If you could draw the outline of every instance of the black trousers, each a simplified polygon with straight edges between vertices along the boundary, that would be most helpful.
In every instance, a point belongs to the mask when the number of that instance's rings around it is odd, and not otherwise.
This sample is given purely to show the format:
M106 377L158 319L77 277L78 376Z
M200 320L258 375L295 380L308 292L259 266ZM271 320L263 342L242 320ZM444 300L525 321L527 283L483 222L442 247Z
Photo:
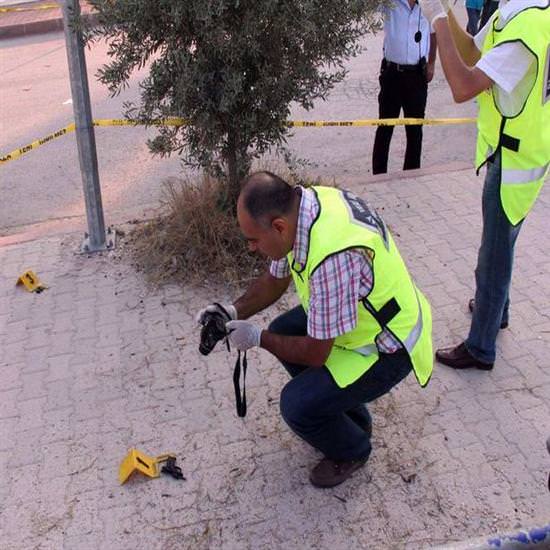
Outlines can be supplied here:
M481 29L487 22L491 16L496 10L498 7L498 1L494 0L485 0L484 3L481 14L478 28Z
M406 70L400 71L383 60L379 77L380 91L378 98L379 104L379 118L398 118L402 108L405 117L424 118L427 99L427 83L424 71L420 67L416 70ZM378 126L375 137L372 162L373 174L383 173L387 172L388 155L394 126ZM406 132L406 150L403 170L420 168L420 164L422 144L422 125L409 125L404 127Z

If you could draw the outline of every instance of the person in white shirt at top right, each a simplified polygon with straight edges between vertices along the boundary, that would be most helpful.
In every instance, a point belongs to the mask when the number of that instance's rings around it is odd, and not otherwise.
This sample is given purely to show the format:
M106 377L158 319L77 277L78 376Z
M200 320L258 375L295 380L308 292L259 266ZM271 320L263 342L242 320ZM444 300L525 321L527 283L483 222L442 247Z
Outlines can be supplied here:
M496 339L499 329L508 326L509 294L515 243L524 219L532 207L548 174L550 163L550 0L501 0L499 7L479 33L473 38L458 25L447 0L419 0L420 7L436 32L440 60L455 101L463 102L476 97L479 106L476 168L487 167L482 199L483 230L475 274L476 282L475 298L468 303L472 318L469 335L460 345L436 351L436 360L454 369L474 368L492 370L496 355Z

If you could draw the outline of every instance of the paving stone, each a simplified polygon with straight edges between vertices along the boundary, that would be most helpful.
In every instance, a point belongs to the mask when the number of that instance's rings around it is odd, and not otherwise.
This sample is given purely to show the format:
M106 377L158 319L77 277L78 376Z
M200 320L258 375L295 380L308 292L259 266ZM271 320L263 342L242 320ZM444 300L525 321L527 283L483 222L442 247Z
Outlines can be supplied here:
M45 444L40 447L43 459L38 475L40 482L40 492L45 503L55 499L57 503L64 503L70 481L68 461L72 442L65 440L64 441L50 442ZM60 508L64 511L64 505Z
M19 363L25 360L25 344L24 340L20 340L16 342L9 344L7 343L2 345L2 360L4 365L9 365L15 363Z
M10 364L0 365L0 377L2 380L2 388L4 391L13 390L18 390L22 388L23 382L21 375L22 363L14 363Z
M44 422L42 433L41 443L46 444L61 441L70 440L72 433L70 428L71 424L71 419L74 415L74 406L72 405L65 408L59 408L51 410L45 409L43 414Z
M47 377L47 370L42 370L32 373L23 373L19 376L22 383L21 390L18 396L18 401L20 402L32 400L37 400L48 395L47 389L45 385L45 381Z
M27 329L26 335L27 341L26 345L28 349L41 348L45 347L50 343L52 336L52 328L41 324L37 326L29 329Z
M542 438L547 437L547 435L550 431L550 404L547 402L543 402L539 406L519 411L520 416L528 421L531 426L537 430Z

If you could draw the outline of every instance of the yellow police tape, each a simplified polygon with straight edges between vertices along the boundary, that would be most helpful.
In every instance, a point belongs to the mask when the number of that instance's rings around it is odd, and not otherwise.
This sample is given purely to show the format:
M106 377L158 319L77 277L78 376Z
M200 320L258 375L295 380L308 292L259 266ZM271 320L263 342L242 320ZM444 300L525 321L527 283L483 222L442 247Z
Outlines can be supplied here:
M74 122L67 126L41 139L35 141L8 154L4 156L0 156L0 164L8 162L16 159L20 157L26 153L43 145L51 141L68 133L75 131L76 127Z
M416 125L432 125L463 124L476 122L476 118L451 118L431 119L409 118L390 118L386 119L372 119L341 121L287 121L286 125L290 127L354 127L377 126ZM172 117L150 121L146 123L138 120L118 119L95 119L92 124L99 127L112 126L136 126L140 125L159 126L181 126L186 124L186 120L182 118ZM76 130L75 122L39 140L35 141L4 156L0 156L0 164L14 160L46 143Z
M15 8L15 7L0 8L0 13L12 12L29 11L42 10L62 7L58 4L44 4L39 6L32 6Z
M288 121L287 125L291 127L354 127L377 126L417 125L435 125L458 124L472 123L476 122L476 118L450 118L432 119L410 118L388 118L386 119L371 119L344 121Z
M354 127L377 126L416 125L438 125L474 123L476 118L450 118L432 119L410 118L388 118L386 119L370 119L343 121L287 121L286 125L290 127ZM94 121L94 126L117 126L128 125L133 126L147 124L136 120L118 119L99 119ZM186 124L185 118L169 117L170 118L160 119L147 123L149 125L180 126Z

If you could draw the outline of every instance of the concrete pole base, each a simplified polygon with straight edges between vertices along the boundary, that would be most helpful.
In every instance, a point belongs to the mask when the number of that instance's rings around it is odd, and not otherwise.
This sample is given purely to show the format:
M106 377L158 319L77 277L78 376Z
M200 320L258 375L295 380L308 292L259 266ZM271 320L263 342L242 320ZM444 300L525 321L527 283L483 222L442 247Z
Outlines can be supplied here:
M83 254L87 254L95 252L106 251L113 250L116 245L116 231L110 227L108 227L105 232L105 237L102 244L96 245L92 245L89 234L85 232L85 238L81 245L80 252Z

